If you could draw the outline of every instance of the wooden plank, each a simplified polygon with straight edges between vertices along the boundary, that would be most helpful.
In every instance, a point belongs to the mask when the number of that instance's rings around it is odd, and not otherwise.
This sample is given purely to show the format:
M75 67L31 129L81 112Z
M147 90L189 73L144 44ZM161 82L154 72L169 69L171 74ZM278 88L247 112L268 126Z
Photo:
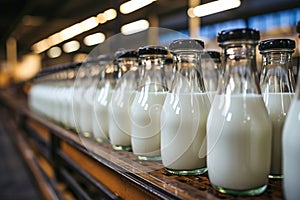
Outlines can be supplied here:
M96 179L104 185L123 199L133 199L131 200L138 199L136 200L143 199L156 199L152 194L140 189L138 186L133 184L105 166L102 165L96 161L87 156L78 150L67 143L62 141L62 149L64 153L65 153L75 162L83 169L93 176Z

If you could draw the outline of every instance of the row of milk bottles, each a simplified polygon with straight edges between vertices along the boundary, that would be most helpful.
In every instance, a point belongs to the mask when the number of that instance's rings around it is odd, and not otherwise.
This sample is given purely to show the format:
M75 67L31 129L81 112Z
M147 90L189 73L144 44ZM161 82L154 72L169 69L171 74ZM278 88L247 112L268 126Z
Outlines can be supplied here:
M284 174L284 191L287 199L295 199L299 196L300 180L299 168L300 164L299 154L300 146L296 143L300 126L300 82L294 95L295 84L292 69L291 58L296 44L293 40L285 39L266 40L259 43L259 49L262 56L262 71L259 78L256 65L256 47L260 38L259 31L252 29L234 29L220 32L217 39L222 50L222 68L217 68L221 56L216 52L204 52L204 42L199 40L185 39L171 42L168 49L161 46L149 46L141 47L136 51L119 51L114 59L103 55L97 62L89 61L75 72L79 78L74 79L74 68L66 81L41 81L31 88L29 103L32 109L62 123L67 127L76 128L84 137L92 137L99 142L109 141L115 150L131 150L141 160L161 160L166 170L177 175L199 175L208 171L209 178L213 187L220 192L242 195L258 195L266 190L269 178L281 178ZM169 51L172 55L173 62L167 59Z

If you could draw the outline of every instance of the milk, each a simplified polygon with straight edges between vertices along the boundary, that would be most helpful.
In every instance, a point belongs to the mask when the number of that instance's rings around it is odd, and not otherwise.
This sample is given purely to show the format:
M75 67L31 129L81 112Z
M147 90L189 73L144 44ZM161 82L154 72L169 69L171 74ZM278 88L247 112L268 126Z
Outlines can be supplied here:
M207 122L207 161L209 178L213 186L236 191L251 190L257 189L263 191L266 187L268 180L268 175L270 171L271 153L271 134L272 129L268 114L261 96L254 94L237 95L233 94L227 96L223 95L216 95L209 114Z
M96 90L96 95L94 100L93 111L93 117L92 121L93 133L96 140L99 141L108 140L108 122L109 124L108 117L108 107L111 97L113 91L110 85L111 84L105 84L105 86L101 88Z
M135 96L135 91L128 91L122 90L120 89L113 94L112 97L111 101L109 105L109 135L110 141L114 148L117 149L127 149L127 150L131 149L131 139L130 135L131 129L130 110L133 100Z
M93 123L91 119L93 114L93 102L94 88L92 84L90 87L86 88L86 89L83 93L82 100L80 104L80 118L79 122L81 133L86 137L92 137L92 135Z
M133 153L138 156L139 159L160 159L160 135L161 129L160 122L162 106L164 102L166 96L166 92L137 92L131 107L131 140Z
M271 168L270 173L271 177L275 176L276 177L280 177L282 174L282 135L283 127L293 95L289 93L264 93L263 96L269 115L270 119L272 123L272 147Z
M74 116L74 124L77 131L77 132L81 132L80 127L80 107L82 99L82 95L84 91L84 87L80 86L82 87L75 87L73 91L73 96L74 96L72 104L72 112Z
M295 200L299 199L300 193L300 153L300 147L299 143L300 139L300 99L293 101L290 108L284 127L283 132L283 174L284 178L283 181L284 195L287 200Z
M170 170L182 171L186 172L176 172L179 173L189 173L188 171L200 170L201 168L205 168L202 172L206 171L206 121L210 106L210 103L206 93L188 93L176 95L172 93L168 93L163 108L161 123L162 128L161 133L161 152L162 162L165 167Z

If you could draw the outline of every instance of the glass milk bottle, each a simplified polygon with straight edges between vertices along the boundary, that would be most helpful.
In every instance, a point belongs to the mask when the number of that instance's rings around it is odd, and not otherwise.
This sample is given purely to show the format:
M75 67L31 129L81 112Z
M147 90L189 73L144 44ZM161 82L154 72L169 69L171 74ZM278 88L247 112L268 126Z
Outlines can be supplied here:
M204 83L210 102L213 102L213 100L217 90L220 73L219 71L221 62L220 57L220 53L216 51L206 51L202 56L201 63L201 67L203 75Z
M138 53L144 69L144 74L138 86L138 90L131 107L131 140L133 153L141 160L161 160L160 145L160 134L161 130L160 119L163 104L166 96L167 88L164 72L165 59L168 52L166 48L161 46L147 46L139 48Z
M298 76L296 90L295 94L293 99L284 125L283 132L283 178L284 176L283 183L283 187L284 197L288 200L295 200L299 199L300 193L300 161L299 157L300 153L300 147L299 143L300 139L300 83L300 74L298 70ZM297 24L297 32L300 33L300 20Z
M104 71L99 76L100 79L97 85L93 101L93 113L94 111L93 120L93 134L96 141L101 142L109 140L108 127L109 122L108 107L115 85L119 75L119 69L117 65L113 62L113 58L107 55L103 55L100 59L100 68L105 67Z
M282 133L285 120L294 93L295 83L292 68L292 53L294 52L295 42L289 39L274 39L270 40L266 40L259 43L259 49L262 56L262 72L260 80L260 84L265 104L267 108L272 125L272 152L271 161L270 178L282 178Z
M66 128L75 128L74 115L72 111L72 102L73 98L72 95L74 91L74 83L75 79L79 64L77 63L75 63L67 69L67 84L66 82L67 87L65 93L65 98L66 96L65 103L65 109L66 125L65 123Z
M85 137L92 137L93 135L92 131L93 127L91 117L92 119L93 111L93 97L98 79L99 73L100 71L98 61L97 59L89 59L86 64L86 75L84 79L83 80L83 86L82 99L80 105L80 117L79 124L81 132L81 134Z
M139 80L138 63L138 56L137 51L133 50L134 51L125 51L115 59L122 74L122 78L118 80L115 89L115 91L112 95L111 100L109 104L109 134L110 142L115 150L131 150L131 139L130 134L131 130L130 123L131 125L130 114L130 109L136 92L137 86Z
M163 111L161 117L161 154L162 162L166 170L172 173L180 175L193 175L202 174L207 171L206 164L206 123L207 117L210 107L210 102L206 93L203 81L201 69L201 53L203 52L204 42L199 40L185 39L183 40L174 40L169 46L170 51L172 53L177 72L175 74L171 89L167 94L167 96L163 106Z
M86 75L87 77L86 63L82 63L82 64L78 70L77 71L76 77L75 79L73 88L72 93L73 100L72 101L72 113L74 117L74 123L76 132L80 134L82 133L82 130L80 130L80 115L82 96L84 91L86 87L85 83Z
M218 41L223 50L225 68L223 80L219 86L218 91L212 104L207 121L207 161L209 178L213 187L220 192L241 195L257 195L262 193L267 187L271 156L271 134L272 129L268 114L261 93L256 72L256 58L255 60L257 42L260 38L259 31L252 29L234 29L222 31L218 35Z

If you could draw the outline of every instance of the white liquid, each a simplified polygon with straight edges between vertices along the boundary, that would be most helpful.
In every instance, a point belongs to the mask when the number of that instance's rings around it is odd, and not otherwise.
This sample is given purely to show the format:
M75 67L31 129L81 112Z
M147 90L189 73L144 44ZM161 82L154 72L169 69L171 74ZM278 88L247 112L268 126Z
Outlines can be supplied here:
M131 136L130 138L131 127L130 110L133 100L135 96L135 91L130 92L128 91L119 91L121 90L117 91L112 95L112 99L109 105L109 135L110 141L112 145L125 146L131 146Z
M163 107L161 128L162 126L161 135L161 154L163 165L169 169L178 170L192 170L206 167L206 121L210 106L209 100L206 94L197 93L193 94L180 94L179 96L174 94L168 93ZM203 153L199 153L201 148Z
M93 127L93 122L91 119L93 115L93 96L94 88L95 87L91 86L87 88L86 89L83 93L82 100L80 104L80 119L79 123L81 132L86 136L91 136Z
M109 124L108 117L109 119L108 112L108 106L111 99L112 92L113 92L110 85L106 84L103 88L97 89L96 92L95 100L93 110L94 113L92 122L93 124L93 133L95 138L98 139L108 139L108 122Z
M286 200L298 200L300 196L300 147L299 143L300 139L300 99L293 101L290 108L284 127L283 132L283 172L284 180L283 178L284 193Z
M261 95L253 95L249 94L244 97L241 95L233 95L229 96L221 95L216 95L209 114L207 122L207 160L209 177L212 184L226 189L237 190L249 190L258 188L264 186L268 181L268 177L270 169L271 151L271 123Z
M288 93L266 93L264 94L263 95L264 99L272 124L272 148L271 167L270 174L273 175L278 175L278 176L282 175L282 137L283 127L293 95Z
M77 130L77 132L81 132L80 127L80 108L82 99L82 95L84 91L84 87L75 87L73 91L74 93L73 92L74 97L72 106L72 110L74 117L75 127Z
M138 91L132 104L131 111L131 120L132 118L131 127L131 133L132 135L131 140L133 153L136 155L147 156L152 157L156 156L160 156L160 130L161 132L160 122L162 106L164 102L166 96L166 92L150 92L145 94Z

